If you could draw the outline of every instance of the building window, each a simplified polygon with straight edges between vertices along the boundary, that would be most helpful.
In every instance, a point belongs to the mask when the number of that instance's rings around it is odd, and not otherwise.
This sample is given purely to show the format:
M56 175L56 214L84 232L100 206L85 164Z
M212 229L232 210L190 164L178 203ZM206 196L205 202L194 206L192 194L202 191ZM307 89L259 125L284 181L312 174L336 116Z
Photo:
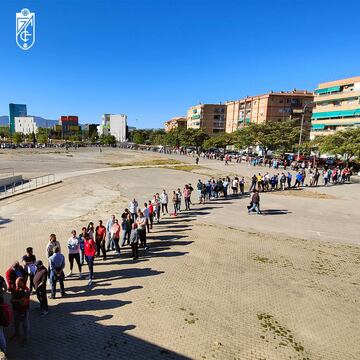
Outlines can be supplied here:
M283 99L281 99L280 98L279 103L283 103Z

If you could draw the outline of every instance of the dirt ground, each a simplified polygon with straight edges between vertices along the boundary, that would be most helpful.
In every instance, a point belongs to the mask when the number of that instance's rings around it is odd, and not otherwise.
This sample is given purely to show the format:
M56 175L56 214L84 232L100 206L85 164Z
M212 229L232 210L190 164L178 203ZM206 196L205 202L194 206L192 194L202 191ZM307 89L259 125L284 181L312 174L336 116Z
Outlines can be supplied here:
M96 261L94 285L89 290L86 279L80 280L74 277L65 281L67 297L49 301L50 311L46 317L40 318L36 296L32 297L30 316L31 336L27 345L20 345L18 341L9 342L9 359L71 359L85 356L90 359L254 359L258 360L299 359L325 360L360 359L360 347L357 337L360 314L359 300L360 290L359 266L360 262L359 216L360 184L351 184L265 194L261 195L262 216L247 214L248 197L221 199L202 205L194 205L190 212L182 212L176 219L166 215L148 236L149 252L140 251L139 261L132 261L129 247L123 248L120 256L111 253L105 262L100 259ZM55 232L67 257L66 243L72 229L79 230L90 221L106 220L114 213L118 218L133 196L142 203L164 188L169 193L189 182L195 185L198 178L205 180L211 176L235 174L249 178L253 172L266 171L243 164L224 165L218 161L200 160L200 167L195 167L192 158L110 149L83 149L68 151L4 151L0 153L1 168L14 167L15 172L31 177L53 172L63 183L0 201L0 274L4 274L9 265L24 254L26 246L33 246L36 257L44 260L48 234Z

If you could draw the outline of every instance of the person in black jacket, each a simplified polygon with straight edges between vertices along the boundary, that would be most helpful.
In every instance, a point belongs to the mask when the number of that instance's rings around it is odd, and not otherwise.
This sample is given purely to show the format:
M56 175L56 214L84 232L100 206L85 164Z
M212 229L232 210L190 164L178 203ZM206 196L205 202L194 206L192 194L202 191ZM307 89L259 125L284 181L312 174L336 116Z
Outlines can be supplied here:
M46 293L46 288L47 282L48 272L46 268L43 264L41 260L37 260L35 264L37 269L35 273L33 281L36 292L36 294L40 304L41 313L42 317L48 313L48 303Z

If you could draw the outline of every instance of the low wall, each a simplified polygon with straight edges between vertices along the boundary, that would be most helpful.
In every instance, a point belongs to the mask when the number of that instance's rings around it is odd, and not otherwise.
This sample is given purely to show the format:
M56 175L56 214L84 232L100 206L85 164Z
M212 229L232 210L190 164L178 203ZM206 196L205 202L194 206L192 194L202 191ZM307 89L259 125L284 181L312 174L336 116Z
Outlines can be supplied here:
M21 182L23 180L22 175L18 175L14 176L6 177L0 179L0 191L2 190L1 188L5 186L10 185L12 184Z

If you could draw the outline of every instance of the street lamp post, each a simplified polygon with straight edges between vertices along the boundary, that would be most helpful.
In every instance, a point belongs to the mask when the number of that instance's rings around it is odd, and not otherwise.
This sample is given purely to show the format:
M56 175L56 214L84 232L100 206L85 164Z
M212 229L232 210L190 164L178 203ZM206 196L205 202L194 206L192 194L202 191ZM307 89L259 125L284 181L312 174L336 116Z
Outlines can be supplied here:
M301 119L301 123L299 139L298 147L297 160L298 162L299 160L300 154L300 150L302 139L303 126L304 122L305 113L306 109L309 105L314 104L314 102L307 102L303 108L303 111Z

